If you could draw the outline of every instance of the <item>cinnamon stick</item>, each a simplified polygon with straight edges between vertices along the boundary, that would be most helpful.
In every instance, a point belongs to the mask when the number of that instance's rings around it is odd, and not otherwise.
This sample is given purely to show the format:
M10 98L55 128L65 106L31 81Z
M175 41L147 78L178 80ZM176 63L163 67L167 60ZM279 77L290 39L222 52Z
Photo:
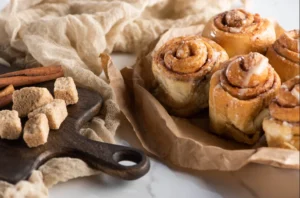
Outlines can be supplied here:
M5 96L4 96L0 98L0 109L6 106L12 102L12 94L10 94Z
M19 87L21 86L37 84L43 82L49 81L64 76L64 74L63 70L61 66L50 66L46 67L42 67L30 69L22 70L14 72L12 72L0 75L0 88L2 88L11 84L15 87Z
M13 93L14 91L14 86L12 85L10 85L1 91L0 92L0 98Z
M10 85L1 91L0 92L0 108L1 108L11 103L12 101L12 95L15 89L14 89L13 85Z

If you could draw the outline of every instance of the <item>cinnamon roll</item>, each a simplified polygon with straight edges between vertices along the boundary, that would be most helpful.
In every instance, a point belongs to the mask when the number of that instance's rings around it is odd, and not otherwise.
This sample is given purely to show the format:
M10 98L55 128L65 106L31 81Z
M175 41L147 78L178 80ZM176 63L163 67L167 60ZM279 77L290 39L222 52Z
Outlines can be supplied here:
M300 132L300 77L299 75L282 84L282 85L277 95L275 100L269 105L270 116L269 118L265 118L263 122L263 127L269 147L274 147L285 148L295 150L299 150L300 144L299 140Z
M209 97L209 113L212 132L231 138L239 142L249 144L253 144L257 142L261 135L263 118L267 116L267 111L265 110L280 87L281 82L278 75L268 62L268 59L259 53L254 52L247 55L236 56L223 63L224 69L216 72L211 79Z
M282 81L284 82L298 75L299 75L300 69L299 60L300 62L299 39L299 30L291 30L293 31L286 32L279 37L273 45L269 47L266 55L269 59L270 63L274 68L279 75Z
M258 52L264 54L266 53L268 47L275 42L276 38L275 28L269 20L261 18L259 14L253 14L249 13L244 10L240 9L236 9L221 13L211 19L206 25L203 31L202 36L209 38L213 40L223 47L227 52L230 58L237 55L247 54L251 52Z
M208 97L209 83L211 75L220 68L220 63L228 59L228 56L224 49L217 44L215 42L200 36L189 36L185 37L181 37L175 38L167 42L154 53L152 63L152 70L157 83L157 85L152 94L163 104L170 114L183 117L190 116L198 112L202 109L208 107Z

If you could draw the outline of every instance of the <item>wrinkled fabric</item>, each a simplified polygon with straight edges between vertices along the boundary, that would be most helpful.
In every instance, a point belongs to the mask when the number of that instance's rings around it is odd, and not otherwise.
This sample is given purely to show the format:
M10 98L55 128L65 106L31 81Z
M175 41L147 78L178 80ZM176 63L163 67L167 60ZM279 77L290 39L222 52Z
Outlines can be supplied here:
M3 197L16 198L28 197L33 198L43 198L48 197L48 190L43 181L43 176L41 172L39 171L33 171L32 175L31 176L28 180L29 181L22 181L18 182L15 186L8 184L1 184L2 182L0 184L0 185L4 185L8 186L6 190L3 195Z

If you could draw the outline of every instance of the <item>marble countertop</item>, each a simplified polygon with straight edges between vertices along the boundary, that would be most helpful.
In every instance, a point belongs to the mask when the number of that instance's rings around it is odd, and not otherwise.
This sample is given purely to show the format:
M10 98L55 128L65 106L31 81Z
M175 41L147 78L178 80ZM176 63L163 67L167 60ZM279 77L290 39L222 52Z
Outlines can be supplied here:
M222 197L231 198L252 198L256 197L269 198L280 198L284 197L288 198L299 197L299 182L288 182L291 180L296 181L299 176L299 171L293 170L284 170L267 166L255 164L251 164L236 172L202 171L193 172L169 167L154 159L151 159L151 169L149 173L141 179L129 182L116 179L104 174L90 177L75 179L65 183L61 183L50 189L50 198L64 198L68 197L77 198L96 198L100 197L119 198L184 198L197 198L201 197L208 198L218 198ZM250 0L247 7L250 11L259 13L264 17L272 18L278 21L286 30L299 28L299 0ZM118 131L118 137L121 143L125 145L132 145L136 147L141 147L129 125L125 119ZM113 60L120 69L133 64L135 60L135 56L126 54L112 54ZM0 8L4 6L9 0L0 0Z

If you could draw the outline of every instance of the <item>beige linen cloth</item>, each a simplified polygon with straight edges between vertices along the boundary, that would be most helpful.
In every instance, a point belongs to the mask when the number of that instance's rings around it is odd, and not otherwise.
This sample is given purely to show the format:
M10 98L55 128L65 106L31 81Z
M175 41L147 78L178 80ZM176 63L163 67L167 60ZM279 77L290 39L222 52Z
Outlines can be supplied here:
M212 16L231 7L234 0L119 0L32 0L11 0L10 4L0 13L0 63L11 67L29 67L53 65L61 64L67 76L72 76L76 82L99 92L105 100L101 113L88 124L82 134L95 140L109 142L114 142L115 132L119 125L120 111L116 101L116 96L108 84L100 78L102 70L98 55L103 52L109 53L114 51L129 52L138 52L164 32L173 27L182 27L203 24ZM82 160L67 158L51 159L38 170L33 172L28 181L21 181L16 186L0 181L0 197L48 197L48 188L59 182L66 181L73 178L97 174L98 172L90 168ZM118 72L114 67L109 67L106 72L111 76Z

